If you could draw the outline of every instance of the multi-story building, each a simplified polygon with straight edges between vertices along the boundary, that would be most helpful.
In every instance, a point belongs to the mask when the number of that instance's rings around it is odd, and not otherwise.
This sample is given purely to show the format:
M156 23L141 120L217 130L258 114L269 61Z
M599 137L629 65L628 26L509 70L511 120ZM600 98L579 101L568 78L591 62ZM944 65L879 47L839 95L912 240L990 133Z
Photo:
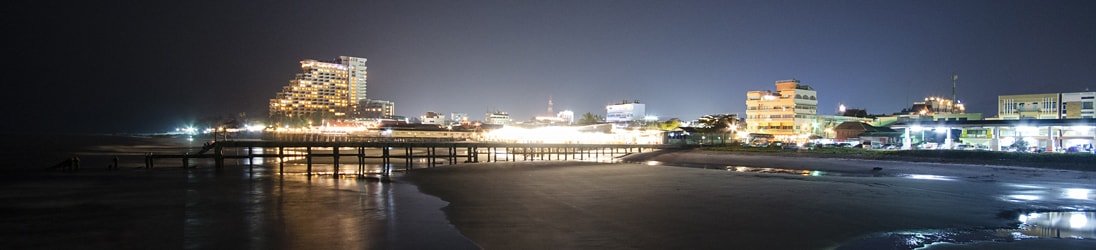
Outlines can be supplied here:
M1077 92L1073 93L1062 93L1061 97L1063 110L1062 111L1062 118L1067 119L1090 118L1096 117L1096 113L1094 109L1094 102L1096 102L1096 92Z
M395 115L394 108L395 104L391 101L367 99L359 101L358 113L358 117L363 118L391 118Z
M645 110L645 104L639 103L639 100L631 101L625 100L618 104L607 105L606 108L607 113L606 118L606 122L624 122L639 121L645 118L646 115Z
M512 121L509 114L506 112L497 111L492 113L487 113L485 116L484 123L488 124L503 125L509 125Z
M270 100L269 113L270 117L294 117L345 118L356 112L359 101L365 99L365 58L342 56L331 62L312 60L301 60L301 72L296 74L293 80L278 93L275 98Z
M1021 119L1061 119L1061 93L1047 93L1045 94L1001 95L998 99L998 114L997 118L1006 120Z
M426 112L424 115L420 116L420 123L422 124L439 125L445 125L446 123L446 117L443 115L436 112Z
M1040 94L1006 95L999 96L998 111L998 119L1010 120L1017 119L1070 119L1091 118L1096 117L1094 110L1094 101L1096 101L1096 92L1074 92L1070 93L1052 93Z
M564 110L562 111L557 113L556 117L557 117L563 122L569 124L573 123L575 119L575 115L573 111L569 110Z
M366 63L367 59L363 58L344 56L340 56L335 62L345 65L347 67L349 84L351 87L351 100L357 103L367 99L367 70Z
M817 92L808 85L802 84L797 79L776 81L776 91L751 91L747 93L746 129L749 133L770 134L778 141L801 142L808 140L811 135L818 131L816 118L817 110Z
M457 125L463 125L468 124L470 123L469 119L470 119L467 113L457 113L453 112L455 113L450 113L450 123Z

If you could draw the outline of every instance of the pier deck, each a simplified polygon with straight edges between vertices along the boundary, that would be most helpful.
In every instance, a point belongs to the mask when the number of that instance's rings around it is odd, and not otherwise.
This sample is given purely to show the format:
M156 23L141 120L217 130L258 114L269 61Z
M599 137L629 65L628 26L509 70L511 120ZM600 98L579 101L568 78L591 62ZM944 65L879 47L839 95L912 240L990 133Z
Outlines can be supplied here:
M224 159L279 158L279 172L284 169L284 157L304 157L307 175L313 175L313 158L328 158L333 160L334 174L338 176L342 157L352 157L356 159L357 174L365 174L365 159L380 159L382 168L381 174L387 177L393 170L394 160L403 160L403 171L408 171L414 168L414 159L427 159L426 167L437 167L439 160L447 164L472 163L482 162L517 161L588 160L619 154L636 153L661 149L680 148L680 145L651 144L565 144L474 142L343 142L321 141L218 141L205 147L196 154L146 154L145 168L153 168L157 159L181 159L184 167L190 167L189 159L213 159L217 168L224 168ZM225 151L238 152L234 154L226 154ZM249 168L254 168L249 159ZM367 154L370 150L375 153Z

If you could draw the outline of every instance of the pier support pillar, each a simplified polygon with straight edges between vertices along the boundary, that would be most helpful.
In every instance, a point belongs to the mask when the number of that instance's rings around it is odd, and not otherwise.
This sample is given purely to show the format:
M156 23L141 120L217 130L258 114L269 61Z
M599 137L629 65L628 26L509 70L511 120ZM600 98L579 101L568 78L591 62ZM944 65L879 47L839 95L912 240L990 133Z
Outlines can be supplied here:
M253 156L253 149L252 147L248 147L247 149L247 153L248 157L247 159L249 168L249 173L252 172L253 172L253 163L254 159Z
M390 172L390 149L391 148L386 145L382 148L382 175L384 176L388 176Z
M336 179L339 175L340 169L340 146L336 145L332 147L333 157L333 174Z
M405 171L410 171L413 167L412 157L413 155L413 151L412 147L407 146L409 147L405 147Z
M306 147L306 175L311 177L312 173L312 152L311 147Z
M220 169L224 167L224 162L223 147L218 143L216 143L214 151L215 167L215 168Z

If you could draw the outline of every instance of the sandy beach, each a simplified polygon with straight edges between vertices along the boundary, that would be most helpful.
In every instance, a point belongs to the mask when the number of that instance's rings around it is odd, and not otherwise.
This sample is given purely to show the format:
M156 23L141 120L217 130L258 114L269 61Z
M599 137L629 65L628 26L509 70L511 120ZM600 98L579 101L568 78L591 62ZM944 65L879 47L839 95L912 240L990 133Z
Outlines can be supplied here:
M1070 197L1063 194L1068 190L1096 190L1092 172L1038 170L1019 167L1010 167L736 155L693 151L663 152L626 157L639 163L608 164L565 162L471 164L414 171L406 177L424 192L450 202L445 210L449 220L465 235L486 249L572 249L633 248L656 249L830 249L875 234L900 231L985 229L1015 227L1017 211L1080 209L1091 211L1096 205L1092 197ZM819 176L746 172L670 166L676 163L740 166L773 166L851 174ZM1022 244L1067 248L1096 246L1096 240L1027 241ZM855 174L881 172L878 176ZM965 247L985 246L972 244Z

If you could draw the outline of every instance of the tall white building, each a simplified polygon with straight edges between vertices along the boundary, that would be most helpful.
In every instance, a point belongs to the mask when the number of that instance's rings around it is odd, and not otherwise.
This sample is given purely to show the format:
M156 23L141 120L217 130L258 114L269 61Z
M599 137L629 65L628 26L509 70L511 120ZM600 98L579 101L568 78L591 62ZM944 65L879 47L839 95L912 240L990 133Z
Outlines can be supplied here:
M362 58L346 56L340 56L335 62L347 66L349 84L351 88L354 103L367 99L367 73L366 58Z
M641 104L638 100L630 101L625 100L618 104L607 105L606 108L607 115L606 116L606 122L623 122L640 121L646 116L645 109L645 104Z
M300 60L301 70L274 98L270 100L269 115L273 117L289 117L314 116L318 114L322 118L345 118L352 114L356 113L359 101L366 99L365 93L366 85L366 70L364 65L366 59L346 56L342 56L331 62L312 60Z

